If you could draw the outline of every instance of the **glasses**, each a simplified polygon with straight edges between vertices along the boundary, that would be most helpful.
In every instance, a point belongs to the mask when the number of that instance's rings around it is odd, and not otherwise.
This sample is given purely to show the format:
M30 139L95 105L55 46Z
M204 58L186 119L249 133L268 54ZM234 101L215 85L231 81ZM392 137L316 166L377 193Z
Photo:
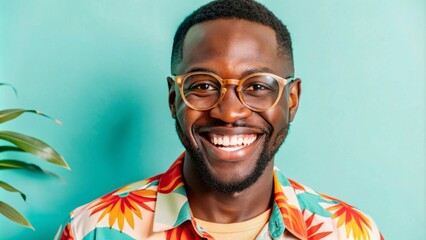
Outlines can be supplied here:
M237 94L241 102L248 108L257 112L263 112L275 106L278 102L282 94L284 88L287 83L294 79L291 77L286 79L270 73L255 73L248 75L241 79L223 79L214 73L206 72L191 72L187 74L175 76L174 80L177 84L183 100L188 106L195 110L203 111L211 109L218 105L224 97L227 90L226 85L236 85Z

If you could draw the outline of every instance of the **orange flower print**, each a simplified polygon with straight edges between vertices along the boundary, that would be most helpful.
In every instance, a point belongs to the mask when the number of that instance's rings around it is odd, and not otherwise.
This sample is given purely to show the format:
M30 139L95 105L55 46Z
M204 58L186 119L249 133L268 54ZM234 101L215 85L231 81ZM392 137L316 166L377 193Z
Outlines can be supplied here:
M167 231L166 235L166 239L169 240L179 240L183 239L200 240L202 239L195 231L190 221L186 221L179 226Z
M288 179L288 180L294 189L304 191L304 192L306 191L303 185L300 184L294 181L295 180Z
M72 231L71 230L71 225L69 222L65 227L60 238L60 240L73 240L75 239Z
M183 157L183 153L180 158L170 167L166 173L161 176L159 184L157 191L164 194L172 192L179 187L184 185L182 177L182 171Z
M307 233L306 226L303 220L303 217L301 213L298 208L288 203L288 199L285 195L277 178L274 174L274 192L275 200L282 215L285 225L288 226L289 230L298 237L303 239L307 239Z
M109 226L112 227L117 221L120 232L121 230L122 232L125 221L133 230L134 226L134 218L135 216L142 220L142 216L140 208L153 212L155 211L145 203L150 202L155 202L156 198L156 191L144 189L118 194L116 193L122 189L120 189L101 198L95 202L89 205L89 209L92 210L90 216L98 212L102 212L97 221L101 221L106 215L109 215Z
M326 195L322 194L320 195L327 199L337 202L336 204L325 209L333 213L331 219L338 219L337 227L341 227L345 223L346 232L346 236L348 239L351 234L354 240L369 240L370 238L368 229L371 229L371 225L369 219L365 216L362 213L352 206L346 203Z
M319 240L324 238L333 232L330 231L324 232L318 232L321 227L324 223L320 223L316 225L312 225L314 219L316 215L314 213L305 221L307 228L308 239L311 240ZM305 209L301 212L304 214L305 213Z
M289 230L294 234L295 234L299 237L306 239L307 236L305 223L303 222L301 213L300 212L297 208L287 203L287 199L283 193L284 192L276 192L275 195L276 202L281 213L283 217L284 222L286 226L289 226Z

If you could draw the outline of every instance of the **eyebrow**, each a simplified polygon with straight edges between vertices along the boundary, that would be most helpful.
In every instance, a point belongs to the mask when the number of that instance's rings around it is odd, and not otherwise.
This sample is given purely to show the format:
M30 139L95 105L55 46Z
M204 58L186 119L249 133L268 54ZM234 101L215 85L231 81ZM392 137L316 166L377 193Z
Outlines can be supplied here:
M244 71L241 75L241 77L244 77L251 74L256 73L275 73L270 68L266 67L262 67L260 68L251 68ZM196 72L200 71L202 72L206 72L215 73L213 74L219 75L217 71L213 69L209 68L199 67L193 67L195 68L191 68L187 73Z
M185 73L197 72L199 71L204 72L208 72L213 73L218 75L218 72L213 69L201 67L195 67L193 68L192 68L188 71Z
M266 67L261 67L263 68L253 68L246 70L242 73L242 77L255 73L274 73L270 68Z

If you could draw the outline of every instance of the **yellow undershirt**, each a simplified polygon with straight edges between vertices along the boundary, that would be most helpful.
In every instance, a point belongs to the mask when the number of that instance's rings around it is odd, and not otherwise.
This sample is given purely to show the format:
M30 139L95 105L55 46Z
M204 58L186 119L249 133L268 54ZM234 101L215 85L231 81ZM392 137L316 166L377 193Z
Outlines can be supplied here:
M242 222L227 224L214 223L205 221L195 218L196 222L205 230L212 236L213 236L215 240L233 240L237 239L242 240L252 240L256 238L259 233L268 221L270 214L270 209L258 216L252 219Z

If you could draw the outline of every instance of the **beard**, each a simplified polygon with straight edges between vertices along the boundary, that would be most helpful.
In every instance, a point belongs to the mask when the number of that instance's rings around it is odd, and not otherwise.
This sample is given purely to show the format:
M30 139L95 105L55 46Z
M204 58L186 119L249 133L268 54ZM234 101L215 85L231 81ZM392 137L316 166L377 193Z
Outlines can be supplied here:
M272 140L272 131L268 130L265 135L265 142L262 150L257 160L253 169L250 173L243 177L234 179L232 182L224 182L214 176L208 168L205 158L203 155L201 150L192 145L188 137L184 133L177 119L176 118L175 125L177 133L188 154L194 162L197 168L202 181L205 184L216 191L224 193L228 193L241 192L254 184L261 176L268 165L272 160L287 136L290 124L286 124L283 128L279 130L276 137Z

